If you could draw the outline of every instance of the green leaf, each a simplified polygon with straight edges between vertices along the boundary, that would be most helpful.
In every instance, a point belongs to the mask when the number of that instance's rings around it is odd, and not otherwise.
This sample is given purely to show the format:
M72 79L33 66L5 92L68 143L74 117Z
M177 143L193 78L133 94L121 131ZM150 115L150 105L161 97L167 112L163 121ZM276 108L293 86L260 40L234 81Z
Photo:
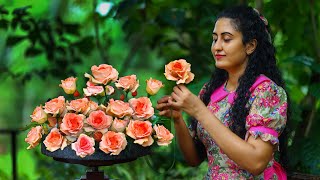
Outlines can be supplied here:
M35 122L31 122L31 123L24 127L19 130L24 131L29 129L38 125L41 125L39 123Z
M15 45L26 38L25 36L9 36L6 41L6 45L9 46L14 46Z

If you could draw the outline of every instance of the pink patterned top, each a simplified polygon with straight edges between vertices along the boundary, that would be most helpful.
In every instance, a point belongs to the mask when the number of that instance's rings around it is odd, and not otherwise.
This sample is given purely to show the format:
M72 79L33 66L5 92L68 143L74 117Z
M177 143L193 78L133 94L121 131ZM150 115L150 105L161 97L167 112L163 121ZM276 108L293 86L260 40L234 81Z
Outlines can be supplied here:
M250 134L255 138L259 137L264 141L268 141L275 145L279 143L278 137L284 129L286 124L287 98L286 93L283 88L277 85L264 75L260 75L257 79L253 86L250 89L251 95L248 103L251 107L248 115L246 119L246 131L247 129L246 141ZM206 150L208 161L208 171L204 178L205 179L223 180L234 179L273 179L277 180L282 179L286 179L285 173L281 167L276 161L272 160L269 163L266 170L261 174L257 176L254 176L247 171L242 169L225 154L215 143L206 130L202 127L200 123L197 123L197 127L196 131L190 127L191 133L194 137L202 142ZM223 84L221 87L215 90L207 107L225 126L229 127L230 122L229 111L236 95L227 91ZM202 89L199 94L204 93Z

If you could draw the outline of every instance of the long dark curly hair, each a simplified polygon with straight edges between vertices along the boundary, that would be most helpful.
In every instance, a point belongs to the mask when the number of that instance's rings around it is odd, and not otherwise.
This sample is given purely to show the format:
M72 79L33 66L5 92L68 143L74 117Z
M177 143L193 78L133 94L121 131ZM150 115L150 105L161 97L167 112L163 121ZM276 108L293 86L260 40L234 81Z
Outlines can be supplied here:
M230 109L231 122L230 129L236 134L244 140L246 132L245 125L245 120L251 108L246 106L248 102L250 94L249 89L254 83L256 79L260 74L264 74L278 85L285 89L284 83L279 70L276 65L275 50L271 40L270 29L260 17L261 15L251 7L243 6L238 6L224 10L217 16L217 20L221 18L227 18L231 19L232 24L236 30L242 33L244 45L254 39L257 39L257 46L254 52L250 54L248 63L244 73L239 79L239 84L236 91L237 97ZM211 93L227 81L228 77L228 72L222 69L216 68L205 88L205 92L201 97L202 101L207 105L209 104ZM280 137L280 162L287 170L287 159L286 155L287 137L287 130L286 128Z

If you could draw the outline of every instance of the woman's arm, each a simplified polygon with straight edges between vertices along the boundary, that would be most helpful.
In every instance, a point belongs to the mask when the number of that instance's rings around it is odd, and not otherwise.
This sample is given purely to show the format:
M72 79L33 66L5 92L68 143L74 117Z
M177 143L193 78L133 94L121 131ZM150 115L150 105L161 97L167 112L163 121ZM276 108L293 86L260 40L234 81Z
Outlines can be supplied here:
M178 142L179 147L182 152L183 155L188 164L192 166L196 166L200 164L203 160L201 159L197 153L197 149L196 149L194 141L189 132L189 130L184 121L182 115L182 110L172 108L172 116L174 120L174 127L176 131L176 135ZM171 117L171 108L168 103L169 98L172 98L169 96L165 96L159 100L156 108L160 111L159 114L160 115L164 116Z
M260 174L266 167L269 161L271 160L274 148L273 145L260 139L260 138L255 139L249 136L248 141L242 139L231 131L229 128L222 124L220 120L210 112L200 99L189 91L184 85L179 85L174 88L174 92L172 93L173 101L169 100L170 105L171 105L175 108L180 108L191 116L198 120L199 122L215 141L222 151L231 159L242 168L246 170L255 175Z

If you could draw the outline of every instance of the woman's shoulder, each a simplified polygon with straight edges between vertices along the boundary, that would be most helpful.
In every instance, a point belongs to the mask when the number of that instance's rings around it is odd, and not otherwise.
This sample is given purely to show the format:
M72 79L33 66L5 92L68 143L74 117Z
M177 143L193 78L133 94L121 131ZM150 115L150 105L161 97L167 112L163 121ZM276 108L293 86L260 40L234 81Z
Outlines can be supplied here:
M250 89L253 95L263 94L280 95L285 95L286 97L286 93L284 89L284 88L277 84L272 80L266 76L264 75L260 75L257 79L253 85Z

